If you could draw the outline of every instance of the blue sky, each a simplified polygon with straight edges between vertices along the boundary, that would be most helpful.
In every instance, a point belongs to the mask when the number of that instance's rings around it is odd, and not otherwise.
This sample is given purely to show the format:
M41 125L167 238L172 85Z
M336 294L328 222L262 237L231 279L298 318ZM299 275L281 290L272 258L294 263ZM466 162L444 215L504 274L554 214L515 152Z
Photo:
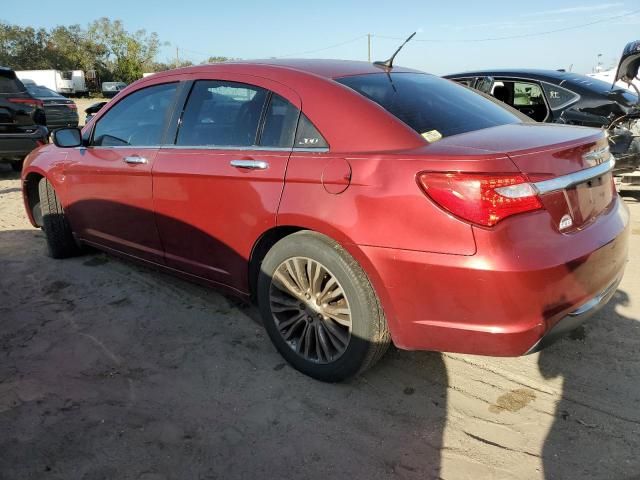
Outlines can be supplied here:
M418 33L397 59L395 63L439 74L486 67L570 68L579 73L590 72L600 53L605 67L614 63L627 42L640 38L640 12L629 14L640 9L640 0L572 1L452 1L448 2L410 1L335 1L309 2L285 0L270 2L247 0L240 2L218 2L210 0L169 1L161 0L65 0L39 0L35 9L32 2L8 2L0 11L0 20L25 26L47 27L77 23L84 25L101 15L122 20L128 30L144 29L157 32L162 40L170 43L161 50L159 61L175 55L176 45L182 57L198 63L213 54L241 58L264 58L285 56L367 60L367 32L372 34L372 59L385 59L401 42L393 38L405 37L416 29ZM525 35L600 21L622 15L626 16L579 28L540 36L486 41L481 39Z

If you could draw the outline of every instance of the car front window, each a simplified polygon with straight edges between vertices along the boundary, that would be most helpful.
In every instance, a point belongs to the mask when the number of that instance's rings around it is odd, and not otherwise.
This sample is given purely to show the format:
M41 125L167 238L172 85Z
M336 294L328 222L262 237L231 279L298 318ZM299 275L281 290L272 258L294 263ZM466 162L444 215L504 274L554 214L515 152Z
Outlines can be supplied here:
M92 146L153 146L161 144L163 129L168 113L172 107L178 83L170 83L148 87L134 92L124 98L116 104L98 120L94 130Z

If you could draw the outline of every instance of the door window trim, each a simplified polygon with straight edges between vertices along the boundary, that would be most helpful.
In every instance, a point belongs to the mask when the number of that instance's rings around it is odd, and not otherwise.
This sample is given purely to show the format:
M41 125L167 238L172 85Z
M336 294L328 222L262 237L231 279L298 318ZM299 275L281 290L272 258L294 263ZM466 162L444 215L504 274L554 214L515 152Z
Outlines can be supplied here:
M329 148L321 147L323 148L291 147L275 147L253 146L198 146L176 145L166 144L154 148L169 149L196 150L237 151L261 151L284 152L300 152L323 153L329 152ZM130 148L128 147L121 147L106 147L109 148ZM154 147L145 147L149 149Z
M230 151L262 151L271 152L326 153L330 151L330 147L321 147L317 148L299 147L295 147L295 139L301 118L304 112L293 103L290 102L299 112L294 135L294 144L290 147L267 147L258 145L248 146L230 146L202 145L197 146L181 145L177 145L177 138L189 97L197 81L202 81L223 82L236 83L265 90L267 93L256 135L256 142L260 141L263 131L269 106L274 94L280 96L285 100L289 101L286 97L266 87L249 83L245 81L239 81L227 79L207 78L199 78L180 82L183 84L182 89L177 96L175 107L167 129L167 137L164 143L158 148L167 149L199 150ZM172 142L168 141L170 138Z

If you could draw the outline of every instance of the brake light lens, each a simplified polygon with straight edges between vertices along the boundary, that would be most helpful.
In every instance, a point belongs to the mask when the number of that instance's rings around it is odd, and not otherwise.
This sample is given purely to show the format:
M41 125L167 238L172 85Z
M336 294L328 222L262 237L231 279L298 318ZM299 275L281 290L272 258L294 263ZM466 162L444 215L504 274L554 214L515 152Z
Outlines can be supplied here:
M418 175L418 183L429 197L440 206L454 215L473 224L490 227L510 216L543 208L535 189L524 176L516 174L471 174L450 172L446 173L436 172L423 172Z
M44 108L44 104L42 100L29 98L9 98L8 101L12 103L22 104L27 105L33 108L40 108L40 109Z

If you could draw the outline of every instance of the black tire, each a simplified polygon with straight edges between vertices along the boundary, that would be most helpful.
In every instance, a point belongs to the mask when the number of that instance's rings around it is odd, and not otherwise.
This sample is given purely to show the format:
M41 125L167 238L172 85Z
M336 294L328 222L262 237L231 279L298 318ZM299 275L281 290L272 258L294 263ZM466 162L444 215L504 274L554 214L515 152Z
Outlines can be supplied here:
M39 188L40 206L42 217L42 224L46 239L49 255L53 258L59 259L66 258L76 255L81 251L74 238L66 216L53 187L47 179L43 178L39 183Z
M376 363L385 353L390 343L390 337L386 321L377 297L365 273L356 261L336 242L322 235L308 231L301 231L288 236L276 243L266 255L260 269L257 286L257 294L258 304L265 327L273 343L284 358L295 368L305 374L322 381L331 382L339 382L365 371ZM320 264L336 279L344 293L344 298L350 310L351 330L346 348L335 360L323 359L324 363L312 361L295 351L293 346L285 340L279 330L276 314L272 312L272 279L277 270L286 261L295 258L304 258ZM318 335L315 336L316 349L319 349Z
M19 160L21 161L12 161L11 163L10 161L12 170L16 172L21 172L23 167L23 160Z

